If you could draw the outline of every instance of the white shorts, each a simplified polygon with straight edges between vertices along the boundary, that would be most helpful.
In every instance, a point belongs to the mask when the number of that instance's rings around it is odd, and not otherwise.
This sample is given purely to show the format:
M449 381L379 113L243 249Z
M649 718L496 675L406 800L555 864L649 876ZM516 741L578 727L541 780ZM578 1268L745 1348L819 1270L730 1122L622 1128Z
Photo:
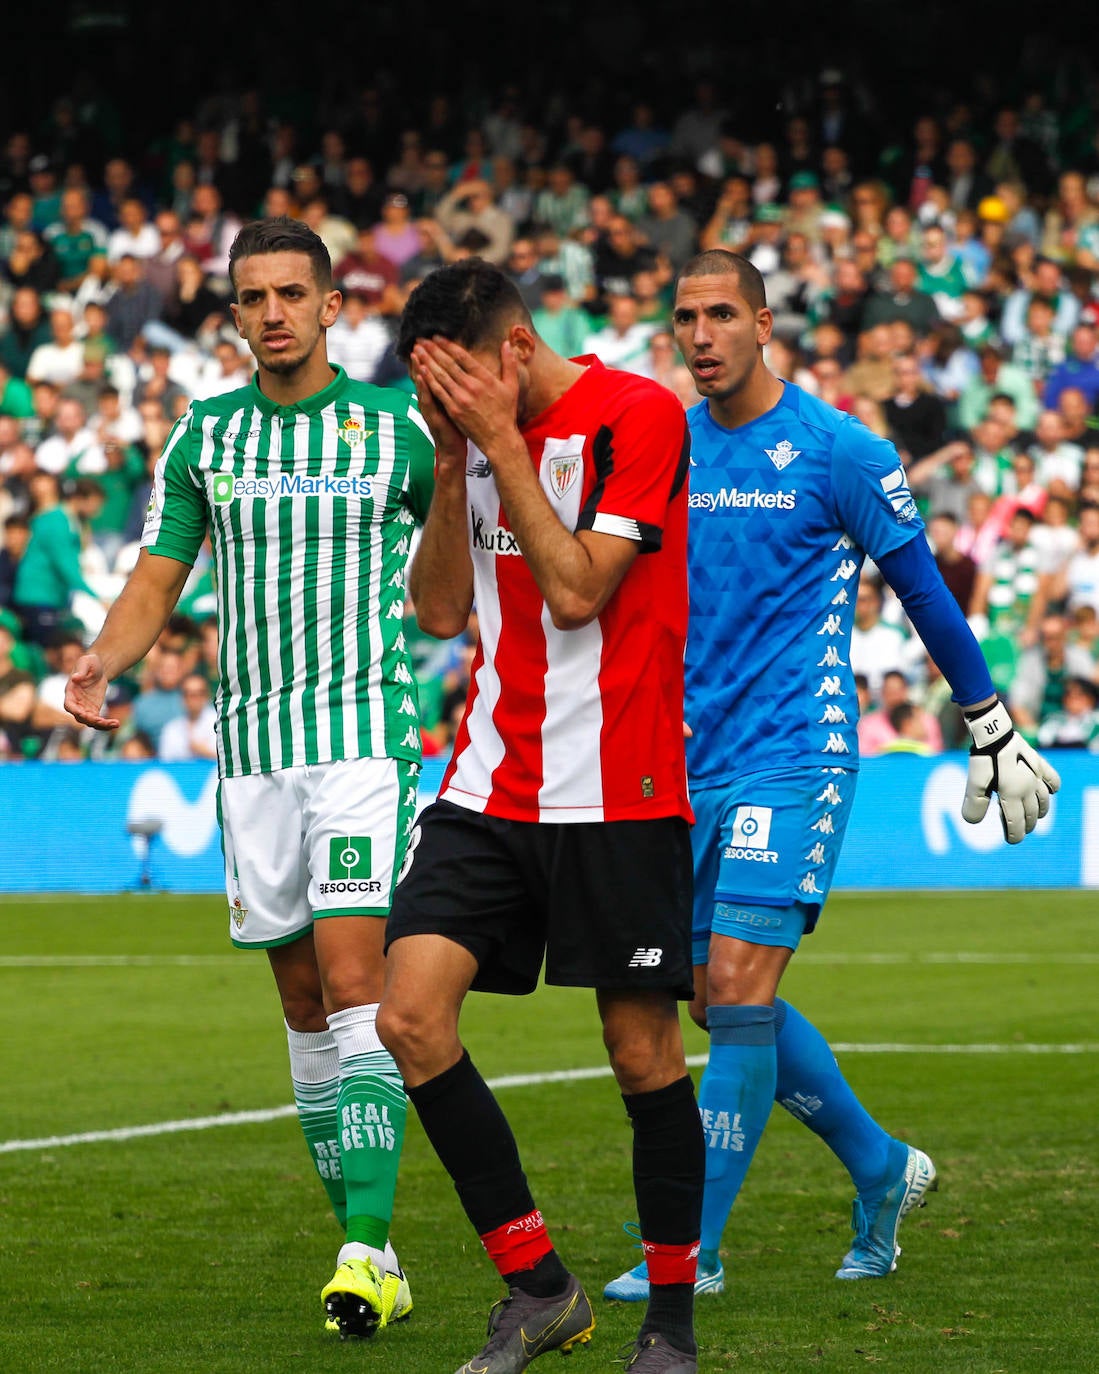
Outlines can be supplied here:
M264 948L288 943L308 931L314 918L345 915L386 917L418 805L419 765L405 760L365 758L294 767L263 774L222 779L219 792L231 942L241 948Z

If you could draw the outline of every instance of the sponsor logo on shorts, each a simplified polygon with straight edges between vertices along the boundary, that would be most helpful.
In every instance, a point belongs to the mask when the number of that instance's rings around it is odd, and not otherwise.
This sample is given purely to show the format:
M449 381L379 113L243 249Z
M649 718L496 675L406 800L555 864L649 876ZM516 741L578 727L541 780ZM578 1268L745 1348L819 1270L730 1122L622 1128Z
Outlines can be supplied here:
M372 875L371 848L371 839L368 837L344 836L331 837L329 856L329 878L333 880L342 879L369 879Z
M768 848L773 809L766 807L745 805L738 807L733 823L730 842L723 852L726 859L771 863L777 863L778 852Z
M715 903L715 915L725 920L751 928L777 930L782 928L781 918L741 909L730 906L724 903Z
M330 838L329 861L329 880L318 882L318 892L323 896L342 894L381 894L382 883L372 877L371 841L369 837L343 836Z
M661 964L663 953L663 948L646 948L642 947L635 950L628 964L628 968L655 968Z

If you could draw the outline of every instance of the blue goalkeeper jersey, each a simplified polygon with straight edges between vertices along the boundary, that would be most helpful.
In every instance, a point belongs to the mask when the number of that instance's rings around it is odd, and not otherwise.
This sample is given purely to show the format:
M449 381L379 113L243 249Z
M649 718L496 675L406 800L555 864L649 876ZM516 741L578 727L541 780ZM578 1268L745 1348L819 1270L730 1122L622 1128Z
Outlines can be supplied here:
M797 765L856 768L858 709L849 652L859 574L866 555L876 560L915 538L924 528L895 447L856 420L788 383L776 407L735 431L716 424L705 401L687 411L692 440L689 535L690 615L686 654L686 719L694 734L687 741L688 770L693 787L711 786L750 773Z

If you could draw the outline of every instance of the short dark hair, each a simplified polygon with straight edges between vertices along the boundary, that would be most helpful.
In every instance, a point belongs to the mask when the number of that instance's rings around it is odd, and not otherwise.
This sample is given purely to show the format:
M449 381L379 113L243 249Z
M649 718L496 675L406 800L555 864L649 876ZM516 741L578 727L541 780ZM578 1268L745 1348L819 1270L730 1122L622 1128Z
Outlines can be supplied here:
M276 216L249 221L237 234L229 251L229 275L235 289L235 266L242 259L253 256L287 252L300 252L310 257L315 281L324 291L332 288L332 266L329 252L323 241L306 225L287 216Z
M406 363L418 339L440 336L468 348L501 341L511 324L520 323L532 327L531 316L516 286L504 272L478 256L434 269L411 291L401 316L395 348L397 356Z
M765 283L762 274L747 258L723 249L714 249L701 252L687 261L677 276L676 287L685 278L708 275L732 275L736 277L739 292L754 310L766 308L767 304Z

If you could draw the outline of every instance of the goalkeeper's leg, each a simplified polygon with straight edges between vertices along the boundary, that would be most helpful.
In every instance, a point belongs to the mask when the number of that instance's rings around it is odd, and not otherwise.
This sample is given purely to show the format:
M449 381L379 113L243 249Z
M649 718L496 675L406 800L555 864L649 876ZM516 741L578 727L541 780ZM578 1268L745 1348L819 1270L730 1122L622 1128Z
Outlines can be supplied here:
M776 1100L796 1118L815 1132L832 1150L847 1169L858 1192L872 1190L903 1171L908 1147L888 1134L864 1108L844 1076L832 1052L821 1033L789 1003L778 997L775 1002Z

